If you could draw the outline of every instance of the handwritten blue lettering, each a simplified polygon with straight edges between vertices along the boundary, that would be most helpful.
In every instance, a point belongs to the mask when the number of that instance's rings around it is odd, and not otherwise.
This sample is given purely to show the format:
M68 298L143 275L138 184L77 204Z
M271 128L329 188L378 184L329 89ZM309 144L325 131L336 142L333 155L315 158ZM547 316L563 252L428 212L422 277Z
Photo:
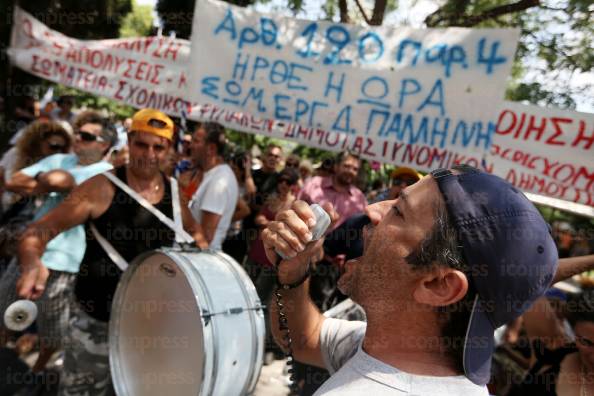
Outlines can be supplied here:
M407 46L413 46L415 53L413 59L411 63L415 67L420 55L422 46L421 42L414 40L408 39L404 39L399 45L396 59L398 63L401 63L403 59L405 51Z
M308 86L304 85L294 85L293 82L298 83L302 82L302 77L296 74L296 70L303 70L311 73L313 70L313 68L308 66L292 62L290 63L288 79L287 88L293 90L297 90L308 91Z
M444 123L443 127L439 130L439 125L441 118L435 118L433 124L432 132L431 137L431 145L434 146L436 145L436 139L440 139L438 144L440 148L444 147L448 132L450 122L450 118L443 118Z
M222 31L229 31L231 40L235 40L237 33L233 16L232 12L230 8L228 8L224 18L222 22L215 28L214 35L218 35Z
M270 72L269 79L272 84L281 84L287 81L288 76L289 72L289 67L284 60L276 60L273 64Z
M497 52L500 45L500 41L496 41L493 43L491 43L491 47L489 55L485 55L485 50L487 38L482 38L478 44L478 57L477 64L486 64L486 70L487 74L492 74L493 70L496 65L504 64L507 62L507 58L504 56L498 56Z
M377 130L377 135L381 137L384 133L384 129L387 121L390 114L388 111L384 111L375 109L371 109L368 117L365 134L368 135L372 129L372 125L374 125L374 120L375 116L382 116L383 118L379 127L379 128L373 130Z
M421 85L416 79L406 78L401 81L401 87L399 95L399 103L398 107L402 109L406 96L414 95L421 91ZM411 89L406 89L410 85L415 87Z
M333 83L334 75L335 71L329 71L328 77L324 93L324 97L327 98L331 90L336 92L336 102L338 105L341 101L344 85L345 79L345 72L341 73L339 83Z
M278 29L276 23L271 18L263 17L260 19L262 35L261 33L263 45L270 46L275 45L278 33Z
M341 110L333 124L332 129L340 132L353 133L350 126L351 114L351 107L352 106L348 105Z
M438 79L435 83L431 90L429 94L426 98L417 109L417 113L418 112L422 111L425 107L429 105L438 107L442 116L445 114L443 85L441 79ZM437 97L437 100L434 100L433 97L436 93Z
M296 54L304 58L309 58L316 57L320 53L313 50L312 46L315 35L317 31L318 25L315 21L307 26L301 34L301 36L306 38L306 43L305 47L297 51Z
M214 76L208 76L210 77L206 77L201 80L202 86L201 93L210 97L218 100L219 97L217 93L218 86L216 83L220 82L220 77Z
M262 113L266 112L266 108L263 103L263 99L264 91L262 88L258 89L254 87L251 87L247 95L244 100L241 104L241 107L246 108L251 98L252 99L257 102L257 110L261 113Z
M329 27L326 31L326 39L333 45L333 49L324 59L323 63L327 65L333 65L350 64L353 62L350 60L341 58L340 53L348 44L350 41L350 35L348 31L344 26L340 25L336 25Z
M373 32L368 32L359 37L358 54L361 62L366 63L372 63L378 61L382 56L384 52L384 44L382 40L377 33ZM372 53L372 57L368 58L366 55L366 41L375 42L375 53ZM368 44L371 46L372 44Z
M291 116L287 113L288 109L285 105L281 104L281 101L288 101L292 98L288 95L276 94L274 96L275 109L274 114L276 120L285 121L291 121Z
M231 80L225 84L225 90L227 94L233 97L237 97L241 95L242 89L241 85L236 82L237 81ZM237 99L224 98L222 102L232 104L238 106L239 104L239 100Z
M242 59L242 53L238 51L233 69L232 78L234 79L243 80L248 67L249 62L250 58L250 55L246 55L243 59L243 62Z
M269 62L267 59L260 56L257 56L255 60L251 77L251 81L255 81L256 75L259 69L265 69L269 66Z

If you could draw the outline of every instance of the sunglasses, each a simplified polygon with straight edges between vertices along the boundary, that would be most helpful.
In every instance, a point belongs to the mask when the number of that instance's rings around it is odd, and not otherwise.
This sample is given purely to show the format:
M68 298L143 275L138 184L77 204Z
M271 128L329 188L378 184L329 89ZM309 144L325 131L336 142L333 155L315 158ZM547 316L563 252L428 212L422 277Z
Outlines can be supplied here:
M105 140L101 137L85 131L78 131L77 133L76 131L76 136L80 137L81 140L87 142L93 142L95 141L102 142Z
M590 348L594 347L594 342L585 337L578 335L576 335L575 338L577 343L581 344L586 347Z
M410 186L417 182L415 181L417 180L409 179L396 178L392 180L392 184L395 185L399 185L406 184L406 186Z
M56 152L63 152L66 150L66 146L62 144L56 143L48 143L48 146L51 151Z

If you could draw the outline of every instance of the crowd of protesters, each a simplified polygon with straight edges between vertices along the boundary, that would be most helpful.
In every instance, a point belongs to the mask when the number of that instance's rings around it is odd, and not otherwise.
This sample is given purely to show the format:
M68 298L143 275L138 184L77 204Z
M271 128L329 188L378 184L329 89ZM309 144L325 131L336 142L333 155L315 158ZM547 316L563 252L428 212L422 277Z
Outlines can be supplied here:
M100 112L89 109L75 113L76 101L74 96L63 96L42 110L33 98L26 98L16 109L14 135L0 162L1 223L0 234L0 314L19 297L35 298L41 310L37 323L22 334L13 334L0 325L1 346L16 345L16 354L25 355L35 348L40 352L30 371L40 376L50 367L63 367L60 395L83 395L88 390L78 382L90 359L108 365L105 355L111 297L97 297L106 291L99 290L88 264L106 259L95 241L87 241L89 217L109 232L110 220L119 216L134 223L135 205L112 197L114 203L94 201L83 208L67 195L102 189L93 176L114 169L115 175L165 213L171 215L169 178L177 179L185 214L183 227L190 231L199 247L225 251L242 265L254 283L261 300L268 305L276 286L276 270L266 254L261 233L277 214L292 208L295 201L332 205L337 215L324 244L324 257L314 268L309 289L310 297L321 311L328 310L347 298L336 286L347 260L362 255L361 215L369 204L397 199L403 190L424 177L412 168L396 167L384 181L378 176L370 187L364 183L361 157L345 151L316 164L271 142L254 158L251 149L229 145L224 128L220 124L185 122L186 130L174 125L170 118L155 110L143 109L129 119L113 122ZM493 394L580 394L594 377L594 291L553 287L530 310L499 331L490 389ZM570 225L555 226L556 243L561 257L586 256L592 252L592 238L572 231ZM303 364L297 366L298 393L311 395L329 376L326 370ZM109 391L109 371L104 367L87 370L96 376L89 388L100 393ZM72 328L93 337L93 350L71 347L82 340L72 338ZM267 327L266 362L284 356L272 340ZM41 261L36 274L23 273L22 261ZM52 224L51 236L40 237L33 235L39 226ZM170 234L164 241L148 241L143 248L165 246L173 240ZM120 246L130 260L140 247ZM141 227L161 229L157 222L145 219ZM573 372L578 380L566 384L561 380ZM93 307L76 306L77 301L96 301ZM104 285L114 290L120 274ZM41 246L38 257L30 252ZM590 269L590 262L579 268ZM43 278L42 287L34 283Z

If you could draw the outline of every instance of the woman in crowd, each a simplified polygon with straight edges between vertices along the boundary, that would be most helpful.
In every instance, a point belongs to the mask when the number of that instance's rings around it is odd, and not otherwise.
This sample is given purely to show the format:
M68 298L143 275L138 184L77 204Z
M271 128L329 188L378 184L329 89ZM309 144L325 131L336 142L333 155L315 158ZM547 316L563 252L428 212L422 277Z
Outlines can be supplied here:
M5 211L15 202L17 197L13 194L8 192L4 192L4 185L5 181L10 179L14 173L50 155L60 153L67 153L71 150L72 139L69 133L58 123L51 121L37 121L30 124L22 133L15 146L13 147L4 154L0 163L0 195L2 195L2 205ZM14 210L6 214L8 217Z
M44 158L50 155L60 153L67 153L71 150L72 139L65 129L57 122L49 121L36 121L28 126L19 140L16 145L16 161L13 173L18 170L35 163Z
M594 289L587 289L578 294L570 296L564 307L564 316L570 326L570 331L566 330L561 319L546 297L539 299L523 316L525 330L532 345L534 354L533 363L521 383L512 387L507 396L531 395L556 396L583 395L594 395Z

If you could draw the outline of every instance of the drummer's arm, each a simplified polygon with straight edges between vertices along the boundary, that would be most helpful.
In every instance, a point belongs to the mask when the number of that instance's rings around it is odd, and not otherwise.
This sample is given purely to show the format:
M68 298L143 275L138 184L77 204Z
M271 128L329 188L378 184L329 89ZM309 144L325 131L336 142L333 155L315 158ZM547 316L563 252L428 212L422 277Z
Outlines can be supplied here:
M195 239L196 245L202 249L208 248L209 243L206 238L203 230L200 224L196 222L189 209L187 199L181 195L180 195L182 219L184 229Z
M73 227L84 223L91 218L96 218L107 209L114 193L113 187L104 176L98 175L88 180L77 187L65 198L63 202L40 219L27 227L20 239L18 247L18 259L21 269L22 275L17 284L17 291L20 297L34 299L40 297L43 292L49 273L41 261L41 257L48 243L57 235Z

